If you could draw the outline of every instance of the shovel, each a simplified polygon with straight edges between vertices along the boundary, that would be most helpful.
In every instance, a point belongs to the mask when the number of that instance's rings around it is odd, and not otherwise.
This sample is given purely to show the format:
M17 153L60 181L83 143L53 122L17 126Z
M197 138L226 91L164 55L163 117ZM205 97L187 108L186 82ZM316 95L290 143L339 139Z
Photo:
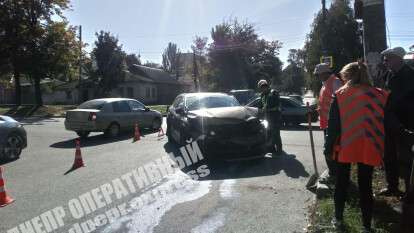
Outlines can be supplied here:
M319 175L316 162L316 158L315 154L314 143L312 128L311 115L311 110L309 104L309 102L307 102L308 116L307 114L308 120L309 131L311 147L312 155L313 159L314 173L309 179L306 185L306 188L310 189L316 186L317 180L318 182Z
M402 232L407 232L405 233L411 232L414 226L413 222L414 216L414 156L412 160L412 165L411 172L409 188L406 192L406 196L403 202L402 225ZM413 156L414 154L414 143L411 148L411 152ZM414 133L410 134L414 136Z

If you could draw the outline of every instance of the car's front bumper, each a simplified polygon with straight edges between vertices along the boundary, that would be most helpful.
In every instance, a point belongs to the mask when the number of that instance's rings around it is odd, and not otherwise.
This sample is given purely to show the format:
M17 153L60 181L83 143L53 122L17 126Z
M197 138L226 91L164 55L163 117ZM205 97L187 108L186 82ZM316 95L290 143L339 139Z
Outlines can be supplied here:
M266 152L267 144L268 141L265 134L246 135L235 137L205 136L198 140L198 143L204 155L209 158L226 160L247 158L263 156Z

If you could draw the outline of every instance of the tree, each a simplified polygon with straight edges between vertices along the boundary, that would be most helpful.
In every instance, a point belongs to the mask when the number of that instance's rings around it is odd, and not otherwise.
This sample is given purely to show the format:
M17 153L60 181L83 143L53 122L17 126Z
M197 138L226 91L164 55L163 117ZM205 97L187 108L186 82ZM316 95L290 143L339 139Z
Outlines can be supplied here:
M43 77L47 77L53 79L58 79L64 81L69 81L78 77L79 57L79 50L80 42L76 40L76 28L68 25L64 20L63 22L50 22L45 29L45 35L40 42L38 54L41 58L39 62L44 65L42 69L39 70Z
M302 94L302 88L304 87L305 81L305 71L303 68L304 62L303 64L302 54L303 54L302 50L290 49L289 52L288 59L289 65L283 70L282 79L282 89L289 94L294 93L298 94Z
M137 65L141 65L140 56L139 54L137 57L137 55L133 53L131 54L126 55L125 60L127 66L129 70L130 70L132 66L136 64Z
M176 74L177 78L179 75L179 70L181 66L180 57L181 53L176 44L170 42L164 52L162 56L162 63L163 69L167 72L171 74Z
M345 64L355 61L360 57L362 57L362 45L359 39L357 22L355 21L349 0L335 0L326 13L326 19L324 23L323 16L321 11L317 14L312 25L311 31L308 35L304 48L305 65L307 72L311 73L316 65L320 62L320 57L323 55L333 56L334 62L333 71L338 72ZM312 78L308 80L308 86L316 93L320 90L321 84L319 80Z
M0 4L0 42L2 46L0 53L3 61L7 61L10 65L15 83L16 103L20 105L20 76L23 74L32 79L35 85L35 100L38 105L43 105L40 86L40 80L46 77L53 69L57 69L57 64L62 65L62 59L55 60L58 49L63 48L59 44L52 40L50 40L52 36L62 35L62 30L59 31L52 18L59 17L64 20L62 12L69 8L69 0L32 0L30 1L2 1ZM67 58L62 51L59 55Z
M282 64L278 57L279 51L281 44L277 41L267 41L259 38L253 25L246 22L241 24L235 19L215 26L212 30L211 35L213 42L209 47L209 56L212 66L217 72L219 90L224 91L231 89L250 88L255 88L258 80L262 78L276 83L280 74Z
M98 33L96 33L97 40L95 42L95 47L92 52L92 56L96 63L96 74L98 79L99 87L100 87L98 93L101 97L105 97L109 95L111 90L117 86L119 82L123 80L125 73L125 54L122 50L122 45L118 45L118 39L112 35L108 32L101 31Z

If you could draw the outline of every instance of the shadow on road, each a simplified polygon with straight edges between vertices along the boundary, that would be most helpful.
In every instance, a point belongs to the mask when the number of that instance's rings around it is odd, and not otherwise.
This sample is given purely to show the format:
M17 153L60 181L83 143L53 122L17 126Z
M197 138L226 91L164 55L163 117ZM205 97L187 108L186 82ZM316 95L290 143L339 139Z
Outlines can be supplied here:
M0 159L0 165L6 165L6 164L14 162L18 160L19 158L11 160L9 159Z
M129 132L125 132L115 138L111 138L106 136L107 135L102 134L91 136L85 139L81 139L81 147L90 147L107 144L113 143L130 139L132 144L133 140L133 133ZM63 141L57 142L51 145L50 146L50 147L55 148L66 149L71 148L75 148L75 140L79 137L75 137L75 138ZM154 133L154 131L150 130L142 130L141 128L141 137L145 137L146 135Z
M199 180L215 180L234 179L266 176L270 176L278 174L282 171L289 177L296 179L302 177L309 177L309 173L305 169L302 163L296 159L296 155L285 153L281 155L267 155L262 158L248 160L230 161L218 161L204 160L181 170L185 173L194 170L203 165L207 165L210 171L210 175ZM178 146L171 143L166 143L164 146L166 152L172 156L171 151L176 157L181 155Z

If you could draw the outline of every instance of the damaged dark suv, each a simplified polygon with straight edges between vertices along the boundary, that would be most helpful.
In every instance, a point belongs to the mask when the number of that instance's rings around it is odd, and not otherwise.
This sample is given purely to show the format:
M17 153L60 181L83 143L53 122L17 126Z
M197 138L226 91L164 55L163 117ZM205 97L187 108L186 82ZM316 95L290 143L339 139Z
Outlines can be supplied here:
M249 107L241 106L237 100L232 96L220 93L194 93L190 94L182 94L177 97L174 102L169 108L167 118L167 134L169 141L180 145L184 145L193 140L197 140L201 150L206 157L214 159L222 159L227 160L258 157L264 156L271 143L267 136L267 123L260 120L257 116L257 109Z

